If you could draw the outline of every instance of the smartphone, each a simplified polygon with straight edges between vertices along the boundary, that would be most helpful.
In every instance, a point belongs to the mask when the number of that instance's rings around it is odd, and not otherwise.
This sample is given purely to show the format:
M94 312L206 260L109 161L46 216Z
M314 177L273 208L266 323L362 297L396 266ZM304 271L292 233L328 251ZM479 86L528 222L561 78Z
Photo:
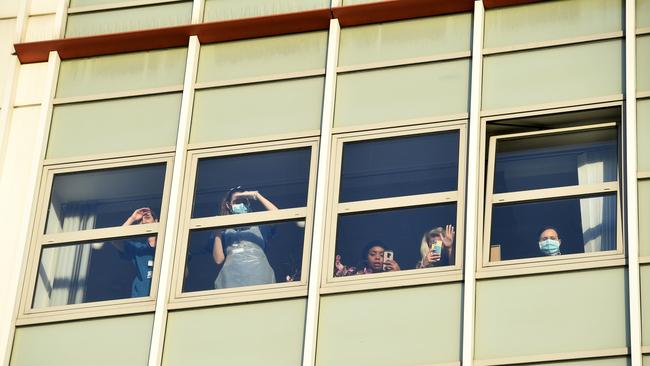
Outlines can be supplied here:
M383 261L385 262L391 260L393 260L394 256L394 252L390 250L385 250L383 256ZM387 271L389 270L388 266L384 264L383 267L383 271Z
M442 242L441 240L437 240L432 244L431 248L434 254L441 255L442 249Z

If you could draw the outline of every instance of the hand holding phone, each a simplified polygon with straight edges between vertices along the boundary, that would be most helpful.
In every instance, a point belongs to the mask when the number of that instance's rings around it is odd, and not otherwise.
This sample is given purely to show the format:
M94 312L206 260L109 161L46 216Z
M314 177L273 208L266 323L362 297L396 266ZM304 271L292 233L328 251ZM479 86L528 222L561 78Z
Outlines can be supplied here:
M383 271L388 271L392 269L386 263L386 262L395 260L394 259L394 252L390 250L385 250L383 256L383 263L384 261L383 267Z

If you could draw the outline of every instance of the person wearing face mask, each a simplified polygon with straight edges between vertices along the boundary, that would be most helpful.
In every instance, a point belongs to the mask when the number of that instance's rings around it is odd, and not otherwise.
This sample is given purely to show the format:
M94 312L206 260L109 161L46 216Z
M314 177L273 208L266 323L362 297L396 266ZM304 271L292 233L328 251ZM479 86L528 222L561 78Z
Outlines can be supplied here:
M270 225L254 226L229 228L216 231L212 254L216 265L223 265L215 281L215 288L218 289L275 283L275 274L273 269L270 265L265 253L268 248L268 240L273 234L274 228ZM239 187L234 187L226 194L220 206L220 215L241 214L251 212L251 201L257 201L268 211L279 210L274 204L257 191L247 191Z
M561 243L561 240L558 233L556 229L552 227L546 227L540 233L538 242L539 248L542 254L546 256L552 256L561 255L560 247Z

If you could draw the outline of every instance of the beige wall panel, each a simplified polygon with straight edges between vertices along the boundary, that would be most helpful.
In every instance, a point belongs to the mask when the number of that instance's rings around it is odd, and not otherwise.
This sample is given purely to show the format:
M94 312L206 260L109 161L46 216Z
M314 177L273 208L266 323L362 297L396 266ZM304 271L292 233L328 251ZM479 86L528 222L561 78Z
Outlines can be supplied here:
M641 91L650 92L650 35L645 35L637 37L637 91Z
M16 17L18 12L19 2L20 1L12 0L2 0L4 1L0 1L0 18L7 18Z
M630 359L623 357L617 357L615 358L589 359L587 360L565 361L556 362L548 363L529 363L523 364L520 366L546 366L544 365L553 366L630 366Z
M384 1L386 0L342 0L342 5L351 5L368 3L379 2Z
M56 12L58 4L59 4L60 0L31 0L30 8L29 12L31 15L44 14L52 14Z
M565 1L545 1L539 3L508 7L498 8L486 11L485 26L484 47L489 48L576 37L589 35L622 31L623 17L623 0L567 0Z
M637 143L638 155L637 168L639 172L650 172L650 144L648 143L650 140L650 99L642 99L637 101Z
M42 102L46 88L45 82L47 73L47 63L43 62L44 63L37 63L21 65L18 77L14 105L17 106L32 104L38 104Z
M180 93L159 95L57 106L54 110L48 145L47 158L62 158L139 150L163 147L171 147L175 146L180 111L181 97Z
M190 141L192 143L210 142L259 137L282 134L319 130L322 111L322 104L324 81L322 77L300 79L212 89L198 90L195 95Z
M305 33L212 44L202 46L201 51L197 78L197 82L212 81L219 81L318 69L325 69L327 45L327 32L311 32Z
M642 360L642 362L643 366L650 366L650 355L643 355Z
M16 18L11 19L0 19L0 101L2 101L5 92L6 82L11 72L14 72L9 67L12 62L12 58L11 54L13 51L13 44L16 25Z
M163 366L210 365L227 365L231 366L246 365L285 366L300 365L301 361L306 305L306 299L294 299L248 304L243 304L174 312L169 313L164 347Z
M147 366L153 320L153 315L138 315L136 316L120 317L78 321L17 328L15 338L10 366L56 365L77 366L116 366Z
M435 285L325 296L321 300L316 364L320 366L339 365L367 365L380 366L429 365L438 363L455 362L460 360L462 296L462 284L439 284Z
M325 8L329 8L330 0L205 0L204 22L235 19L295 12Z
M70 0L69 8L73 8L87 6L103 5L132 3L136 3L142 0Z
M650 27L650 0L636 0L636 20L637 28L645 28Z
M189 24L191 19L192 2L185 1L185 2L156 5L86 13L70 14L68 17L65 35L66 38L139 30L166 27L185 24Z
M30 16L28 19L26 33L25 32L24 42L33 42L53 39L58 37L55 36L55 14L50 14L48 15Z
M479 281L477 285L476 306L475 358L480 360L556 353L588 351L626 347L627 302L626 297L626 269L616 268L528 276Z
M468 112L469 74L470 64L469 60L455 60L457 61L439 62L410 66L350 73L339 75L337 82L337 93L334 126L341 127L436 116L443 116Z
M483 110L494 110L575 100L614 95L622 93L622 58L623 50L621 40L612 40L578 45L558 47L490 56L484 59Z
M638 183L638 203L639 215L638 219L639 229L639 246L640 256L644 257L646 256L650 256L650 228L648 224L650 221L650 180L640 180Z
M646 346L650 346L650 264L642 264L640 268L641 286L641 307L642 315L641 313L642 327L642 345Z
M64 97L89 95L161 87L183 84L187 52L186 48L171 49L159 50L68 60L61 62L56 96L60 98Z
M339 55L339 65L344 66L394 60L413 58L466 51L470 51L470 44L472 21L472 16L469 12L465 14L456 14L425 18L346 28L342 28Z

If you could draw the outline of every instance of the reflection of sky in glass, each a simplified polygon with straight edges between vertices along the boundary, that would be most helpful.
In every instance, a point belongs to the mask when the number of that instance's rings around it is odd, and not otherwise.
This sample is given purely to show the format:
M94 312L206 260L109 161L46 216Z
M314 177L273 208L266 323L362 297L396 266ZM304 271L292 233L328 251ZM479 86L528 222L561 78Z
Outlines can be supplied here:
M257 190L268 199L280 208L306 207L308 188L311 148L302 148L298 149L200 159L198 165L192 218L214 216L218 214L221 201L230 188L241 186L247 190ZM262 206L253 202L253 209L257 211L264 210Z
M362 251L367 242L378 240L384 243L388 248L395 251L395 259L402 269L413 269L420 258L420 246L422 237L426 231L436 227L443 227L448 224L456 225L456 203L406 208L355 214L339 215L337 227L336 254L341 255L342 263L352 266L359 266L364 259Z
M452 191L457 190L458 157L459 149L459 132L454 132L383 139L368 141L345 143L343 152L339 202L345 202L437 192Z
M558 232L562 241L561 246L561 254L583 253L587 251L614 250L616 241L616 194L610 194L602 197L578 198L566 198L535 202L497 205L493 207L490 245L500 245L501 251L501 259L506 260L537 257L542 256L538 244L539 235L544 227L554 227ZM599 241L600 247L593 245L595 241Z

